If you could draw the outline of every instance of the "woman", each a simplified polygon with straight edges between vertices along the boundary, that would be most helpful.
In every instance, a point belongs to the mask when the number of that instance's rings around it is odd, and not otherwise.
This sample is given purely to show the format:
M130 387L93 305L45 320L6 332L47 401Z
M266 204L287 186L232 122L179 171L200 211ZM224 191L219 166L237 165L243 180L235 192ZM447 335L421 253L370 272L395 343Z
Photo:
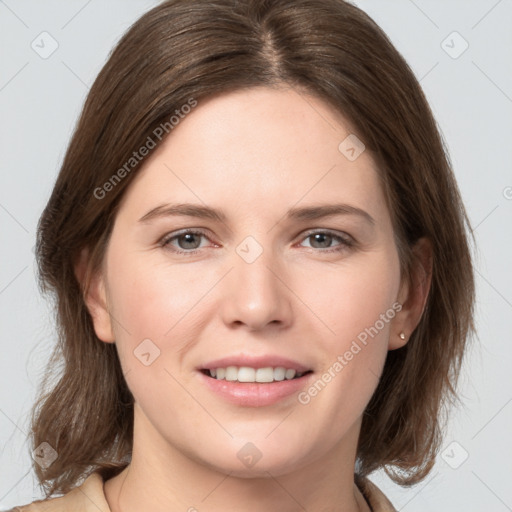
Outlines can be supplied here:
M428 476L441 442L441 405L453 392L467 340L473 329L474 278L466 230L469 224L439 132L417 79L378 26L361 10L340 0L171 1L162 3L138 20L120 41L92 87L50 199L39 223L37 251L42 288L56 294L60 338L53 363L62 356L65 369L50 394L42 394L33 412L32 441L36 453L35 472L48 497L18 510L97 509L114 512L141 510L309 510L384 511L396 509L367 476L381 467L400 485L413 485Z

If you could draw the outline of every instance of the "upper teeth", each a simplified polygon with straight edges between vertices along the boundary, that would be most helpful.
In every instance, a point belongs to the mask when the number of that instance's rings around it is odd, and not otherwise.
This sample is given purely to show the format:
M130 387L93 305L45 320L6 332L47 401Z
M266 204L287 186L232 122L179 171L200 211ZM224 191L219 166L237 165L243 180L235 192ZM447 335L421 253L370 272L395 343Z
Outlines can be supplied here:
M228 366L229 367L223 368L209 369L210 376L214 377L218 380L236 381L243 382L259 382L261 383L277 381L281 381L285 379L290 380L297 376L298 378L304 374L302 373L297 373L295 369L287 369L283 367L278 367L274 368L270 367L260 368Z

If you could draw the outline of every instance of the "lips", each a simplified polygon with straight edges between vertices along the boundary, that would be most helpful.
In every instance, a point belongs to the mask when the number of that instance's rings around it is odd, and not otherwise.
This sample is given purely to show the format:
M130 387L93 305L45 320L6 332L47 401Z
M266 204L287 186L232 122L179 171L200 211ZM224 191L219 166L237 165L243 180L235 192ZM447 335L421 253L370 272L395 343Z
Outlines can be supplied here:
M210 361L197 368L200 379L208 389L221 398L238 406L253 407L268 406L295 395L314 378L312 369L301 363L284 357L267 355L258 357L246 355L239 355Z

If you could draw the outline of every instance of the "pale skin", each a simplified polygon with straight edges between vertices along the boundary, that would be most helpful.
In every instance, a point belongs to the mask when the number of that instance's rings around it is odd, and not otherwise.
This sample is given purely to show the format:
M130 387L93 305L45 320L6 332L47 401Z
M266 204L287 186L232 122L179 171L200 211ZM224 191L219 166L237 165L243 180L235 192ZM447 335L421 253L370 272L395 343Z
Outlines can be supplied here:
M348 123L322 100L287 89L256 88L204 99L150 155L123 197L101 270L93 278L86 300L100 341L116 344L127 383L135 399L133 456L130 464L122 473L104 483L104 491L112 512L159 511L259 512L336 511L354 512L371 510L354 483L354 467L362 414L378 383L388 351L403 347L421 318L430 285L431 249L427 242L418 243L412 282L402 281L390 214L378 178L378 170L368 149L352 162L337 147L352 131ZM319 378L350 346L353 340L397 302L403 307L306 406L298 402L296 394L264 407L247 407L229 403L206 387L198 376L198 366L214 359L237 354L263 355L274 354L299 361L312 369L309 385ZM185 216L163 216L140 223L139 219L158 206L173 203L190 203L222 210L226 220ZM346 213L312 220L287 219L288 209L343 203L369 214ZM133 353L145 338L160 349L160 355L147 367ZM250 235L263 251L251 264L244 260L236 249ZM249 441L257 447L262 457L252 468L244 465L236 454ZM175 237L165 247L158 241L186 228L205 232L189 237ZM85 250L76 275L82 276L88 258Z

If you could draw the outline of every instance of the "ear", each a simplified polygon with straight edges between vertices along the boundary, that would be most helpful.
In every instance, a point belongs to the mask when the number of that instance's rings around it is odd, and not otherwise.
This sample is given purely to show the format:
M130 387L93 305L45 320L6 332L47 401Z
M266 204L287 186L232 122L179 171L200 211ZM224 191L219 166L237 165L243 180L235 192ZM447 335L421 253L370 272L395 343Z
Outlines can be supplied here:
M92 319L95 332L98 338L105 342L112 343L116 341L113 332L111 318L108 305L106 293L105 280L102 272L100 271L90 275L89 262L90 264L89 250L85 247L81 252L74 268L76 277L79 282L84 293L84 300Z
M398 301L402 306L402 308L395 318L395 322L392 327L390 337L388 349L393 350L403 347L407 343L420 321L426 304L430 289L432 273L432 245L429 239L425 238L420 238L413 248L413 257L410 280L409 282L403 282L399 292ZM404 332L405 338L401 339L400 334Z

